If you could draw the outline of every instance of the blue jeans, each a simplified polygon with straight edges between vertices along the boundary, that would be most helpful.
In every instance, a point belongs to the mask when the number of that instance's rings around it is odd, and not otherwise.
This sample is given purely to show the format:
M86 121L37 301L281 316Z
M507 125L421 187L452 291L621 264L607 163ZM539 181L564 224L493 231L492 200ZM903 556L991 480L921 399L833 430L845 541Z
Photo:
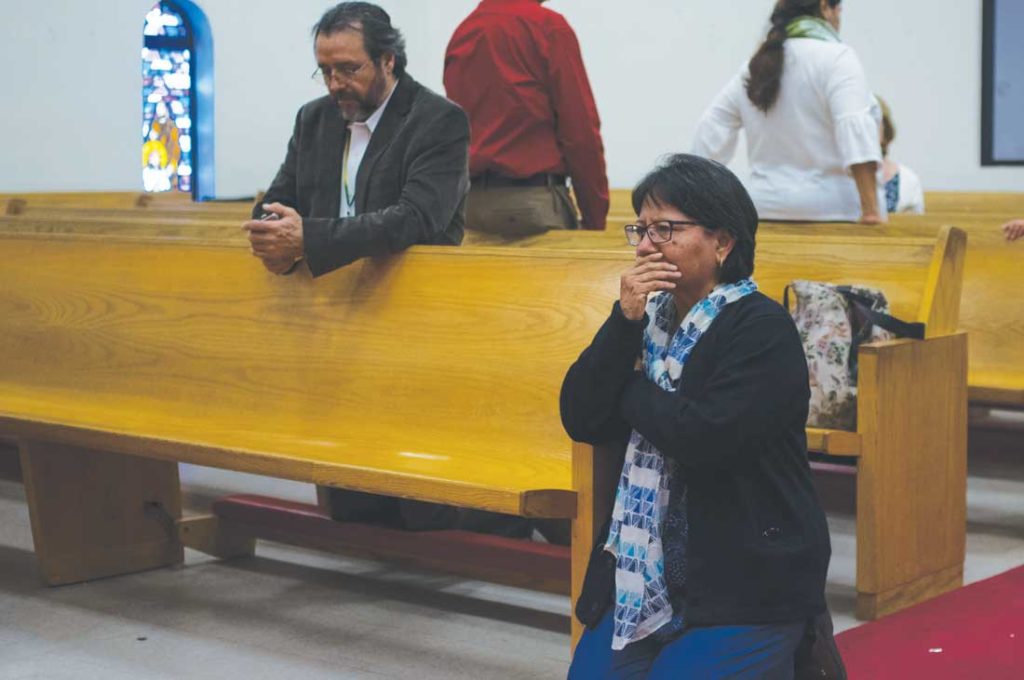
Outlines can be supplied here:
M692 679L745 678L761 680L792 680L794 673L794 654L805 633L806 622L760 625L696 627L686 628L681 636L664 645L647 638L628 645L621 651L612 651L613 612L610 608L596 629L586 629L577 647L569 671L568 680Z

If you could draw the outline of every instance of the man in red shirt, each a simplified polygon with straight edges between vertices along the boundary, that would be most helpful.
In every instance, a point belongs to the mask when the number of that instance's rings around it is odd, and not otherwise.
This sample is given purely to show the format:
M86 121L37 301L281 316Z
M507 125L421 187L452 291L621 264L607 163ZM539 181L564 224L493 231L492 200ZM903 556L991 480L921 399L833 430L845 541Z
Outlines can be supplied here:
M545 0L484 0L457 28L446 50L444 81L448 96L468 113L471 128L470 171L472 184L467 206L467 228L506 234L534 233L552 228L604 229L609 206L608 186L599 118L575 34L562 15L540 6ZM565 181L570 176L582 218L578 222Z

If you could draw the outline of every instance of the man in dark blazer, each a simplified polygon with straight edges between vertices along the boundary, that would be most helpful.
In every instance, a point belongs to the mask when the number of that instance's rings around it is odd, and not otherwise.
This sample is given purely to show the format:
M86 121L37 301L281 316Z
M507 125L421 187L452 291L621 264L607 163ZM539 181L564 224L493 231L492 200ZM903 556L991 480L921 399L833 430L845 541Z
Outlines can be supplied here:
M299 110L285 160L264 197L264 204L253 209L253 221L245 222L253 252L272 273L290 273L302 260L316 277L364 257L399 252L414 244L458 245L462 242L468 181L469 120L458 106L422 86L406 74L405 42L385 11L367 2L344 2L329 10L313 28L318 68L313 77L324 81L329 95L308 103Z
M468 177L469 123L459 106L421 86L407 74L404 40L383 9L366 2L343 2L327 11L313 29L317 67L313 77L324 81L329 95L308 103L299 110L285 160L250 221L244 223L254 253L272 273L285 275L304 263L316 277L365 257L399 252L415 244L460 245L463 235ZM320 489L334 519L370 521L412 529L461 528L520 535L529 530L522 519L494 518L489 514L338 489Z

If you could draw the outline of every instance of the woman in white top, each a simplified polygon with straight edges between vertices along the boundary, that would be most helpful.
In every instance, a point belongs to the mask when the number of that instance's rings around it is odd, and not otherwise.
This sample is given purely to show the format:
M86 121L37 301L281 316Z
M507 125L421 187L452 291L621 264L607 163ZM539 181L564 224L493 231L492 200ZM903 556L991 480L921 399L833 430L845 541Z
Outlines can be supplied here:
M889 155L889 148L897 133L890 108L882 97L875 95L882 113L881 136L881 144L883 160L883 178L886 201L886 208L889 213L904 213L923 214L925 210L923 188L920 178L910 167L892 160Z
M882 161L879 139L880 114L855 52L838 39L842 0L779 0L771 17L772 29L754 57L723 89L699 121L693 153L727 163L735 153L740 128L745 129L751 173L746 185L762 219L881 223L886 217L884 194L877 176Z

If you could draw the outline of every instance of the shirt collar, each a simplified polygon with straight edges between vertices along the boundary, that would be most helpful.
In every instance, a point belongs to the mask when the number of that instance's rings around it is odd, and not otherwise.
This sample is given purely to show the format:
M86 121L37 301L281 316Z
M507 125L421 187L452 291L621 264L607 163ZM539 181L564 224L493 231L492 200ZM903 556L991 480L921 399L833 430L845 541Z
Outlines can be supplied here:
M357 125L361 124L366 126L369 130L370 134L372 135L380 121L387 106L397 88L398 82L396 78L396 81L388 95L381 104L367 120L362 123L351 123L350 125Z

